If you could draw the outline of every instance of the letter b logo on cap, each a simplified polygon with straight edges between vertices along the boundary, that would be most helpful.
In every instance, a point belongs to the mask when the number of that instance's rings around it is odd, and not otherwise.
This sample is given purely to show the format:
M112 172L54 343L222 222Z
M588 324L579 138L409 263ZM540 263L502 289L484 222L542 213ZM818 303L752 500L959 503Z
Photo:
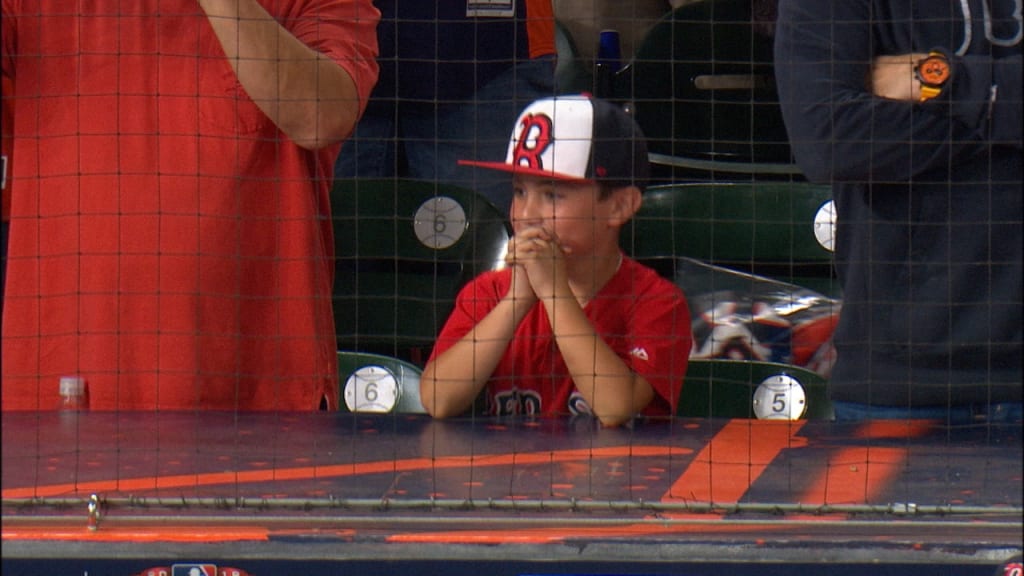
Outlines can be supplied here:
M549 116L542 114L527 114L522 117L514 154L514 160L516 165L540 170L544 169L541 156L552 143L552 121Z

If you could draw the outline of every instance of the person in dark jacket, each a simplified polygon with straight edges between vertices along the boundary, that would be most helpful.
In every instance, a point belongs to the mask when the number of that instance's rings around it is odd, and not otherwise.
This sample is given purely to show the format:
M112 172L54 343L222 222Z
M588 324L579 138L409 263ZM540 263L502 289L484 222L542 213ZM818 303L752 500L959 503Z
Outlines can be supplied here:
M504 153L508 141L507 126L530 101L555 94L556 40L552 0L509 0L502 2L469 2L457 0L419 1L378 0L373 3L382 12L377 31L380 50L380 76L361 121L335 163L336 178L409 177L474 189L506 212L512 197L506 181L488 171L459 166L456 160L469 157L497 157Z
M936 417L949 420L1020 419L1022 384L1022 21L1020 0L831 0L781 0L775 48L775 67L781 105L796 160L809 180L832 183L837 216L836 263L843 293L843 308L835 339L838 356L830 385L838 419Z

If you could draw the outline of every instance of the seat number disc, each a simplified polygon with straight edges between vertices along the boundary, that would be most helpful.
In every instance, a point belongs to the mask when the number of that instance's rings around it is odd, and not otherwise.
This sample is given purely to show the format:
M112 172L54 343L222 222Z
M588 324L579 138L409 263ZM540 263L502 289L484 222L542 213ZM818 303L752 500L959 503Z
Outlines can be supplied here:
M753 396L753 411L758 419L779 420L798 420L803 416L806 410L806 395L803 387L796 379L784 374L779 374L766 379L759 384Z
M429 248L437 250L449 248L458 242L466 232L468 225L464 208L454 199L445 195L426 200L416 212L414 218L414 229L416 236L423 245Z
M362 366L349 376L344 387L344 397L346 405L351 412L376 413L387 413L394 409L400 397L400 390L394 375L384 367L374 365Z

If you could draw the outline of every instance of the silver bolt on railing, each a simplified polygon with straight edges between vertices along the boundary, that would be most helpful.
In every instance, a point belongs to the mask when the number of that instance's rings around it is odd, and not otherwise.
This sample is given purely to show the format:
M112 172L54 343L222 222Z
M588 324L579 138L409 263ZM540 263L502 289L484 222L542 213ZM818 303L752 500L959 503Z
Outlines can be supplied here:
M90 531L97 531L101 517L101 504L99 498L95 493L89 496L88 507L87 526Z

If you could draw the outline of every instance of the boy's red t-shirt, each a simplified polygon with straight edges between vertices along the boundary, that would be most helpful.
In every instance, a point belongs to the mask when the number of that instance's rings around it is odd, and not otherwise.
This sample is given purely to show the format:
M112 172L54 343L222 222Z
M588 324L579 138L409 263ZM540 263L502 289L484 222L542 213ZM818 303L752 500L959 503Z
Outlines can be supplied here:
M650 269L625 256L618 271L584 309L595 330L635 373L643 376L655 390L656 397L642 413L646 415L673 415L678 402L692 344L691 320L686 299L679 288ZM508 348L495 369L486 387L488 411L495 415L526 413L554 415L589 413L589 408L577 391L559 350L542 303L538 302L520 323ZM511 269L483 273L463 288L457 298L455 308L442 330L430 359L451 348L492 310L507 293L511 282Z

